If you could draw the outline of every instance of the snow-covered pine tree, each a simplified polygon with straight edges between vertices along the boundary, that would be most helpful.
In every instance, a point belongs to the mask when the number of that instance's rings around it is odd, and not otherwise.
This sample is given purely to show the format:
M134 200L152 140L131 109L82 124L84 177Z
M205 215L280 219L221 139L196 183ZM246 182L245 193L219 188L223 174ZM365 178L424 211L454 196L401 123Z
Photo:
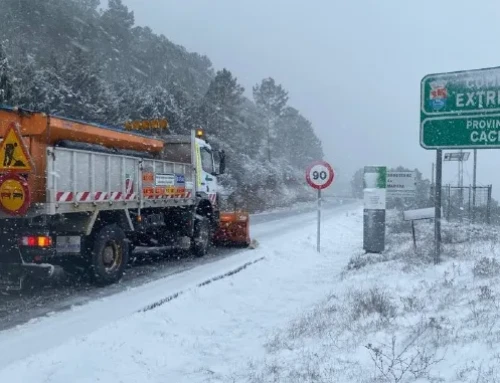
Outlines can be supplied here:
M265 112L267 117L267 143L266 141L268 160L271 161L273 148L276 144L276 140L278 136L276 129L277 122L282 116L288 100L288 93L281 85L277 85L273 78L269 77L270 78L263 79L260 84L255 85L253 88L253 94L254 100L258 106L262 108Z
M11 102L12 96L12 84L10 76L11 76L11 70L5 49L2 43L0 43L0 104L7 104Z
M75 48L68 52L62 64L61 71L61 76L66 86L67 92L64 99L66 113L72 117L110 124L116 121L118 114L118 100L114 97L109 86L101 77L99 66L94 63L90 55L79 48Z
M225 135L229 140L233 139L237 136L235 130L241 109L240 107L243 100L242 96L244 89L237 81L230 71L224 68L223 70L217 72L216 76L211 83L205 96L203 101L206 125L207 132L211 132L221 135Z

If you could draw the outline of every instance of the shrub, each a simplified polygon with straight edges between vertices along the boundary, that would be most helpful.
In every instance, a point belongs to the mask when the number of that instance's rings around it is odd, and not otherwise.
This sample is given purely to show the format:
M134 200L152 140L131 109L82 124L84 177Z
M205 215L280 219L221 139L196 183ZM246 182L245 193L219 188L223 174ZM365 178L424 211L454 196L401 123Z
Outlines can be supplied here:
M354 319L358 319L363 316L366 316L371 314L378 313L381 317L386 319L395 317L396 313L396 307L392 304L390 299L386 293L377 288L373 288L367 291L358 292L352 293L352 307Z
M500 274L500 263L494 258L483 257L474 264L473 271L474 276L479 277L490 277L495 276Z

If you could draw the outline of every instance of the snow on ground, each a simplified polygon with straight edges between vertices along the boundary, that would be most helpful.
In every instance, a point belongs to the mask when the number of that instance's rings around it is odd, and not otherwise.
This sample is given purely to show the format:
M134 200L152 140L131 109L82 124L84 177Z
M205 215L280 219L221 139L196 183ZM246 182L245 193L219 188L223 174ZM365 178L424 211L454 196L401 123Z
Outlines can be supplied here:
M175 277L184 280L184 294L151 310L130 314L141 299L144 307L157 298L143 295L148 291L156 296L168 297L174 292L172 279L154 282L154 290L143 287L76 309L72 312L60 314L0 334L0 381L41 382L139 382L186 382L229 381L237 374L247 371L249 360L267 356L265 344L276 331L284 327L298 315L326 295L331 289L336 277L351 256L360 252L361 244L362 213L360 209L346 206L325 214L323 229L323 246L321 254L315 253L316 244L314 214L269 224L267 232L275 234L261 242L258 249L242 253L240 263L246 258L250 261L265 258L241 272L197 288L187 288L188 280L202 281L201 276L188 278L185 272ZM22 356L26 349L31 349L34 354ZM233 262L235 257L220 262ZM201 267L191 272L201 273ZM73 330L73 337L67 336Z
M92 332L76 335L58 346L14 362L0 370L0 381L45 382L210 382L297 382L500 382L500 301L500 245L496 227L444 222L442 262L435 266L432 255L432 224L422 221L417 223L417 250L413 248L410 227L393 214L388 215L387 249L382 255L362 254L362 209L344 207L335 213L331 212L323 226L323 245L321 255L315 252L315 228L313 220L307 219L301 227L280 235L279 230L300 220L277 223L273 239L265 240L252 256L263 259L237 274L188 291L180 296L153 309L111 321Z
M294 202L291 206L277 207L256 212L251 215L253 216L265 216L270 215L281 212L290 212L299 213L313 210L317 208L317 199L312 199L314 200L308 201ZM322 196L323 203L337 203L341 205L345 203L349 203L355 200L351 198L346 198L327 196Z
M266 345L267 355L252 361L251 366L234 381L267 382L467 382L483 383L500 381L500 273L498 228L470 224L443 223L444 252L441 264L434 265L432 244L433 228L430 222L416 222L418 250L414 250L409 223L402 223L398 217L390 215L386 250L383 255L356 255L349 262L337 284L331 286L331 293L312 309L296 318L285 328L277 332Z

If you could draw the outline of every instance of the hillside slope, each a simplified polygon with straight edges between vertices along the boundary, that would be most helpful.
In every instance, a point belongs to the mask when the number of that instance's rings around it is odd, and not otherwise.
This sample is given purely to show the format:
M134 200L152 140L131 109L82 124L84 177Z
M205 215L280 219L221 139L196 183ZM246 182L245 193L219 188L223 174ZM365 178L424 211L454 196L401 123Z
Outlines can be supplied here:
M253 210L291 203L297 200L310 198L310 192L303 188L302 172L308 162L323 157L321 143L314 133L312 125L299 111L288 105L288 93L271 78L265 79L253 89L255 102L243 96L243 89L231 72L225 69L216 72L208 57L191 52L147 28L134 26L134 16L120 0L110 0L108 9L99 9L99 0L3 0L0 19L0 103L28 108L71 117L109 124L120 124L128 120L166 117L170 122L170 131L183 134L193 127L205 127L215 146L225 149L229 156L228 173L222 181L228 195L240 206Z

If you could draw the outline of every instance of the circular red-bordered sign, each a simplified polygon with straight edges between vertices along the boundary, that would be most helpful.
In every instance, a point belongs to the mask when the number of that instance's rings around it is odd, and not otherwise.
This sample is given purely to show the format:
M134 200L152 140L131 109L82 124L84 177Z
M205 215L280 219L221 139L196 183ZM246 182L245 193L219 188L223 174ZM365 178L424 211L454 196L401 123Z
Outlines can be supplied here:
M318 161L313 163L307 168L306 173L306 179L308 184L312 187L319 190L325 189L331 185L334 179L335 175L333 168L327 162L323 161Z
M24 215L30 206L31 200L30 192L27 180L18 174L11 173L0 176L0 209L10 215L15 216Z

